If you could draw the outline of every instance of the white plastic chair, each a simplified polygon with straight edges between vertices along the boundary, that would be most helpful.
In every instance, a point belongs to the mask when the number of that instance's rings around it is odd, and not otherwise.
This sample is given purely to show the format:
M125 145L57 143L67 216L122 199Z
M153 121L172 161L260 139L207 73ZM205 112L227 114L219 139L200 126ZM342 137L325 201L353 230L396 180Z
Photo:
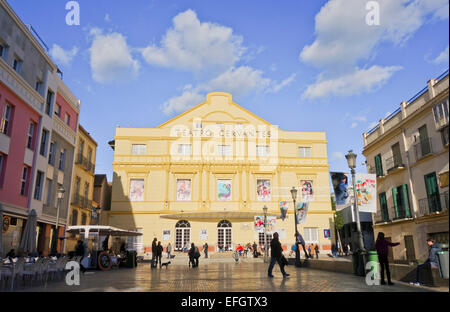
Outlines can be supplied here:
M32 284L37 274L37 271L39 266L37 263L27 264L24 263L23 268L19 273L18 271L19 277L21 277L25 285L26 278L29 278L29 280L31 283Z

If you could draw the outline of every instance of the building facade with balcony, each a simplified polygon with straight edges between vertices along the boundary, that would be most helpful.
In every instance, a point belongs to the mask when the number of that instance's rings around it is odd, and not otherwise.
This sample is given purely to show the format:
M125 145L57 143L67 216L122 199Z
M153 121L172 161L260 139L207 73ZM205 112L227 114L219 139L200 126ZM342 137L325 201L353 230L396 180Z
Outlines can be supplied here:
M366 158L368 172L377 175L377 193L378 197L377 212L374 216L374 230L376 238L378 232L384 232L387 238L402 245L394 248L391 253L394 259L406 261L423 260L428 256L427 237L433 237L439 242L448 243L449 225L448 215L449 145L448 133L449 117L449 76L447 71L435 79L430 79L427 86L408 101L402 102L399 109L379 122L377 126L363 135L364 147L363 153Z
M110 183L108 183L107 176L106 174L96 174L94 182L94 191L93 200L98 203L99 207L97 219L100 225L109 225L109 218L108 218L111 207L111 188L112 188Z
M25 26L5 0L0 2L0 84L0 112L1 122L0 145L0 202L3 207L6 221L9 226L3 236L3 249L12 248L17 249L29 212L34 209L37 214L37 251L44 254L50 251L52 232L56 230L56 218L57 212L56 189L59 184L65 186L66 194L70 192L71 174L80 103L59 77L59 70L46 53L46 47L31 27ZM69 200L64 200L60 208L58 233L63 236ZM58 102L72 122L62 122L57 119L54 113ZM53 170L53 162L57 162L61 170ZM66 153L57 153L58 148L64 149ZM59 241L58 251L62 251L62 245ZM61 154L63 159L60 164Z
M278 217L268 230L278 232L284 248L289 248L294 243L295 223L292 197L290 191L293 186L298 189L297 201L310 201L306 219L298 228L307 243L319 244L321 249L330 250L332 238L325 235L332 228L333 212L331 208L326 136L324 132L284 131L255 115L233 102L231 94L222 92L215 92L207 94L206 101L155 128L131 128L117 127L115 138L110 143L114 150L112 197L108 224L121 228L143 231L142 241L133 242L138 250L150 251L154 236L165 246L170 242L176 251L193 242L200 247L207 242L211 251L232 250L239 244L264 244L264 233L258 231L263 219L263 208L267 205L269 217ZM288 204L287 219L280 219L280 201ZM254 226L255 217L259 217L257 231Z
M94 191L95 165L97 145L96 141L91 136L80 124L79 127L76 139L76 144L74 160L74 170L72 181L72 190L70 198L71 202L70 209L68 216L68 222L69 226L74 225L89 225L91 222L93 207L93 197ZM74 250L76 242L75 236L67 239L66 252Z

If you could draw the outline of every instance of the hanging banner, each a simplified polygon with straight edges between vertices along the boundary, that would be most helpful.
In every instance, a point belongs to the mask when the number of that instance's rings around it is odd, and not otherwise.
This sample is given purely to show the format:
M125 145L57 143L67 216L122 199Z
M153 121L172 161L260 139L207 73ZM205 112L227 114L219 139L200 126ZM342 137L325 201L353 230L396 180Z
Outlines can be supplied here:
M230 201L231 199L231 186L232 181L227 179L228 180L218 180L217 182L218 196L218 200L221 201Z
M189 179L177 179L177 200L180 201L190 201L191 199L191 180Z
M255 216L254 219L254 231L260 233L264 233L264 216ZM266 228L267 234L271 234L275 231L276 223L276 217L272 216L267 216L266 223Z
M280 204L281 218L284 222L284 220L286 217L288 209L288 202L286 201L281 201Z
M313 183L313 181L311 180L301 180L300 183L301 197L301 201L304 202L310 202L314 200Z
M298 202L297 205L297 222L298 224L302 224L306 222L307 213L308 209L308 203Z
M324 229L324 238L328 239L331 238L331 230L329 229Z
M332 184L334 191L336 202L336 211L339 211L351 205L351 193L349 189L349 185L348 178L347 174L342 172L330 172Z
M258 178L257 183L257 200L260 201L270 201L271 199L271 193L270 180L259 180Z
M376 174L371 174L357 173L355 176L355 185L357 201L360 212L376 213L377 202L376 201L377 196L376 189Z

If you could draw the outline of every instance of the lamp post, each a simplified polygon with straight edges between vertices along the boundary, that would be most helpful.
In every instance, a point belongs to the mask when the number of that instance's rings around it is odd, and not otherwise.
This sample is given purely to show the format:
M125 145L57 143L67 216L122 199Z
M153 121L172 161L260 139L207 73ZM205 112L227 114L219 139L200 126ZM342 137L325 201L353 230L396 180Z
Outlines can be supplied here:
M355 177L356 159L357 155L352 152L354 151L350 150L347 155L344 156L346 157L348 164L349 168L351 169L352 179L354 202L354 208L356 216L357 229L358 241L358 248L361 252L365 252L360 220L359 209L357 202L356 187L355 181Z
M292 197L294 206L293 207L294 211L295 227L295 244L296 248L295 253L295 265L296 267L300 267L301 265L300 259L299 240L298 233L299 235L298 228L297 211L296 207L297 189L294 187L293 186L291 190L290 190Z
M51 253L54 255L58 254L57 253L58 230L59 218L59 217L61 202L64 197L65 189L64 190L63 186L60 186L57 191L58 202L57 205L57 210L56 221L55 230L53 234L52 244L52 248Z
M266 227L267 221L267 211L268 209L266 205L265 204L263 208L264 214L264 263L267 263L268 261L268 256L267 239L267 225Z

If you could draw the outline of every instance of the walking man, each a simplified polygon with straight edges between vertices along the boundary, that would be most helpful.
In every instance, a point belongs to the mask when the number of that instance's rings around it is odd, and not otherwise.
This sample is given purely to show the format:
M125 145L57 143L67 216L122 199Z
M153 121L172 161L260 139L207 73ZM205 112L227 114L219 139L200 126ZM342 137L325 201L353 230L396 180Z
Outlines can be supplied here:
M392 247L397 246L401 243L392 243L386 240L385 239L385 235L383 232L379 232L378 235L375 245L375 247L377 251L379 261L381 269L381 285L386 285L385 278L384 280L385 272L386 269L386 272L388 283L388 285L394 285L391 281L391 279L389 267L388 254L389 250L388 247L390 246Z
M255 241L252 247L253 247L253 254L254 258L257 258L258 256L257 252L258 254L257 245Z
M282 248L281 244L279 240L279 236L277 232L273 233L273 238L270 244L271 250L271 259L270 264L268 270L268 275L270 278L275 277L272 275L272 271L275 264L275 262L277 262L283 275L283 277L286 277L290 275L285 272L284 267L282 260Z
M315 250L316 258L317 260L319 257L319 248L318 244L316 244L314 250Z
M298 231L297 233L298 245L299 243L302 247L305 254L305 258L308 259L309 257L309 256L306 250L305 243L305 242L302 236Z
M203 246L205 257L206 258L208 258L208 247L209 247L206 241L205 244Z
M158 263L158 261L161 269L162 260L163 246L162 247L160 240L157 245L156 260L156 266Z
M152 261L151 265L152 267L156 267L156 263L154 262L156 262L157 252L157 238L155 237L152 243Z

